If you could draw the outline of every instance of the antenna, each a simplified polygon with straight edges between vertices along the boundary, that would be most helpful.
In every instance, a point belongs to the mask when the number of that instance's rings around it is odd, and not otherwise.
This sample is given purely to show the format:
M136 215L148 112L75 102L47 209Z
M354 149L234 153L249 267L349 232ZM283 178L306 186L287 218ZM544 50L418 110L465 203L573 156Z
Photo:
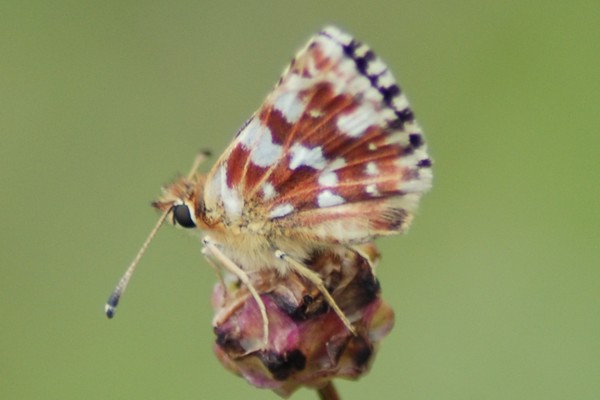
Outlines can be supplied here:
M187 180L191 180L201 164L209 157L211 156L211 152L208 150L203 149L198 152L195 158L191 168L187 176Z
M125 291L130 280L139 262L146 251L149 245L164 222L171 210L172 209L165 210L152 230L135 257L118 283L113 292L107 301L105 308L106 315L109 319L113 317L115 313L115 309L118 304L121 297Z
M113 292L108 299L105 308L105 314L109 319L113 318L117 306L121 297L125 291L132 276L136 268L151 242L173 208L169 208L168 210L164 211L156 224L143 244L135 257L118 283ZM191 180L202 162L212 154L207 150L201 150L197 155L186 179Z

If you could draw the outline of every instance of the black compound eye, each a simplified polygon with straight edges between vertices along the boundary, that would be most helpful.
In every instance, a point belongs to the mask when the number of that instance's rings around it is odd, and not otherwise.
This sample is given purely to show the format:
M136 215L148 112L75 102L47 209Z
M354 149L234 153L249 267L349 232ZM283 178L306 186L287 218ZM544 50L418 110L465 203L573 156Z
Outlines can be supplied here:
M193 228L197 226L191 216L189 207L183 203L178 205L174 206L172 211L173 215L173 221L183 227L188 228Z

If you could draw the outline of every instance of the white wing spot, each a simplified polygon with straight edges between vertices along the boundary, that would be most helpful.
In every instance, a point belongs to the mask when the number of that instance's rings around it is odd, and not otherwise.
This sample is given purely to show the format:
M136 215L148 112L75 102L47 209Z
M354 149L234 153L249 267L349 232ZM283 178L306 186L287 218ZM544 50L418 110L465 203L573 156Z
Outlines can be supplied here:
M283 147L273 143L271 133L268 127L263 127L257 144L252 149L250 156L251 161L256 165L263 168L274 165L281 156Z
M301 99L298 96L298 91L289 91L281 94L275 99L274 104L274 108L282 113L282 114L289 123L296 123L300 118L304 112L305 106Z
M374 143L369 143L368 148L371 151L373 151L377 149L377 145Z
M296 142L290 149L292 156L289 167L290 169L294 170L303 165L319 170L324 168L327 163L322 153L321 146L310 149Z
M318 205L322 208L334 206L342 204L345 202L344 198L331 192L330 190L325 190L318 195Z
M339 157L337 158L327 166L327 170L336 170L341 168L345 166L346 165L346 161L343 157Z
M277 206L273 208L269 215L270 219L279 218L285 216L289 214L293 211L294 211L294 207L290 204L289 203L285 203Z
M277 193L273 185L269 182L264 182L262 185L263 200L270 200L274 198L277 194Z
M269 128L261 123L257 118L253 118L243 130L240 135L240 142L243 148L247 150L250 149L250 160L256 165L263 168L271 166L276 163L282 154L282 146L273 143L271 132Z
M319 177L318 182L321 186L333 186L337 185L338 181L338 178L336 173L332 171L328 171L328 172L321 173Z
M319 118L324 116L325 115L323 111L319 109L312 109L309 111L309 115L313 118Z
M239 138L240 142L245 149L253 148L254 143L257 139L261 133L261 129L263 126L257 118L253 118L244 128L240 133Z
M379 174L379 171L375 162L368 162L365 169L366 174L371 175L369 176L374 176Z
M341 59L342 51L342 46L338 43L334 41L327 37L321 36L315 38L314 42L320 47L322 53L326 56L334 60Z
M368 184L365 188L366 193L367 193L373 196L379 196L380 193L379 192L377 188L376 184Z
M226 214L232 219L236 219L241 217L241 213L243 205L243 200L236 189L229 188L227 185L226 170L224 165L220 166L221 172L219 175L221 182L221 191L223 204Z
M350 113L340 116L337 120L337 128L343 133L351 137L360 137L366 130L369 126L377 124L377 113L371 104L365 103Z

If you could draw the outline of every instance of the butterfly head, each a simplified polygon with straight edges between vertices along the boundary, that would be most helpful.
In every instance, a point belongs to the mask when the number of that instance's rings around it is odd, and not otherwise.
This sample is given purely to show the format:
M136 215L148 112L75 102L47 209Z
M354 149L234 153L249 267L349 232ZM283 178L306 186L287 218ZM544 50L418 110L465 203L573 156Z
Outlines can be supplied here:
M205 180L205 175L194 175L191 179L183 177L177 180L163 189L163 194L159 200L153 202L152 206L164 212L169 212L172 219L173 224L178 225L184 228L200 228L204 225L202 221L202 216L204 213L203 188Z

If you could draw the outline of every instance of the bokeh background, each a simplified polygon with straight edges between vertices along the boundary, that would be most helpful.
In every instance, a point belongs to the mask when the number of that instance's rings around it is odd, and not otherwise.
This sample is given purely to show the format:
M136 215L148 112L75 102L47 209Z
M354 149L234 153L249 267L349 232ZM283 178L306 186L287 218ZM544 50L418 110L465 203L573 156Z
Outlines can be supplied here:
M324 24L336 23L373 47L389 65L410 98L436 160L434 188L426 197L410 234L379 241L384 257L379 273L386 299L397 312L396 327L383 344L371 373L359 382L338 382L343 399L600 399L599 182L600 3L589 1L390 1L227 2L5 1L0 5L0 319L0 399L214 399L218 398L277 399L271 392L255 389L223 369L212 354L210 294L215 276L203 259L196 239L170 227L163 228L140 266L114 320L108 322L103 314L104 301L158 217L148 203L158 195L160 186L188 169L198 148L224 149L234 132L258 106L294 52ZM300 390L294 399L316 399L314 391Z

